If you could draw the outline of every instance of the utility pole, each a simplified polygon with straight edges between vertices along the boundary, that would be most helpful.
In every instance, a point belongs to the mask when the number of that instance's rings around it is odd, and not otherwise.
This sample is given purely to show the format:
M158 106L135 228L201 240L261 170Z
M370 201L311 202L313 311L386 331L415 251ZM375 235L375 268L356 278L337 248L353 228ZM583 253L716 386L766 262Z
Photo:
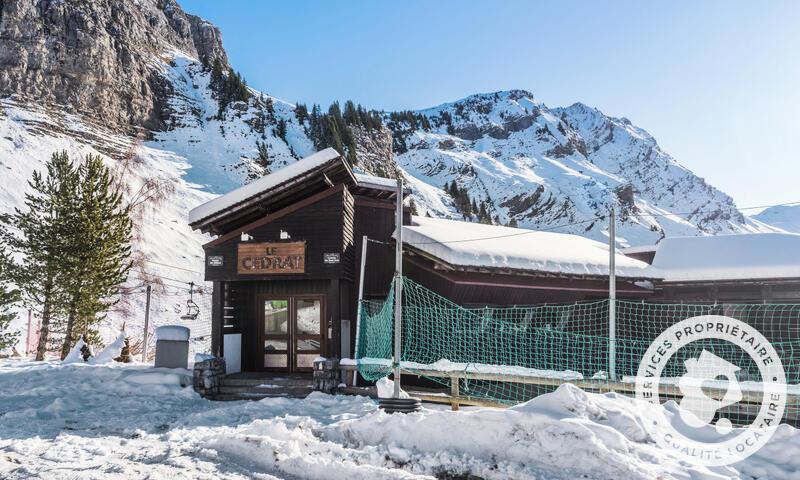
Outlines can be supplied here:
M151 295L151 286L147 284L146 291L146 299L145 318L143 339L142 354L142 363L146 362L147 356L148 337L149 323L149 318Z
M362 243L360 269L358 297L356 321L356 328L355 349L353 353L353 359L357 359L359 344L361 316L361 311L363 298L365 271L365 267L368 242L368 236L364 235L362 238ZM357 387L358 379L358 371L354 372L353 385Z
M616 249L615 232L615 212L612 205L609 214L609 316L609 377L611 381L616 381L616 272L615 264L616 258L615 253Z
M401 351L402 303L402 236L403 214L403 183L402 178L398 178L397 181L396 246L396 259L395 294L394 355L394 398L399 400L401 388Z
M25 352L26 358L29 354L29 351L31 342L32 328L32 310L30 308L28 311L27 330L26 339Z

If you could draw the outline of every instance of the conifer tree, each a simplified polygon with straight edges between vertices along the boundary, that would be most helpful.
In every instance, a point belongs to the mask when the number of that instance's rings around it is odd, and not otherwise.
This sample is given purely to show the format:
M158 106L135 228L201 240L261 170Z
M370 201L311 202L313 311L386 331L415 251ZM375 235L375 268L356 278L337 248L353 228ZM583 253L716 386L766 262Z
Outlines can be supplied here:
M257 155L256 162L263 167L265 174L269 174L271 169L271 165L274 160L270 158L267 144L264 142L256 141Z
M20 298L19 291L9 289L6 284L9 280L9 270L12 264L10 259L4 251L0 249L0 351L14 347L19 337L19 332L10 330L10 323L14 320L14 315L11 311L11 307L18 302Z
M2 237L12 252L22 257L22 261L11 269L10 279L20 290L24 304L38 313L41 319L40 335L36 353L36 360L43 360L48 347L53 320L64 310L66 277L63 266L73 235L78 208L76 204L78 184L78 174L66 152L54 153L46 165L46 176L36 170L29 182L30 192L25 195L25 211L18 209L3 222ZM20 235L12 233L7 226L12 226Z
M68 354L72 345L83 335L88 343L97 343L98 335L94 328L108 308L113 305L120 286L126 281L130 265L132 223L129 214L129 206L125 204L120 186L116 183L113 175L100 156L88 155L77 169L78 178L77 201L78 211L72 226L66 233L69 241L62 267L66 274L63 283L66 295L66 327L61 349L62 360Z

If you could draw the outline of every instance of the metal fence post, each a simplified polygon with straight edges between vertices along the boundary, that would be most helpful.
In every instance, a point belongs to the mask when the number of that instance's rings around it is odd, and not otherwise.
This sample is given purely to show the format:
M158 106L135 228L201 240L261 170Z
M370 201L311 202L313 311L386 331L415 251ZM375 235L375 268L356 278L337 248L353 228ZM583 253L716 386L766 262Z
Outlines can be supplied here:
M147 358L148 335L149 323L149 318L151 295L151 286L147 284L146 291L146 299L145 318L143 338L142 353L142 363L146 362Z
M609 360L609 377L611 381L616 381L616 278L615 265L616 257L615 248L616 244L615 239L615 212L613 206L609 213Z

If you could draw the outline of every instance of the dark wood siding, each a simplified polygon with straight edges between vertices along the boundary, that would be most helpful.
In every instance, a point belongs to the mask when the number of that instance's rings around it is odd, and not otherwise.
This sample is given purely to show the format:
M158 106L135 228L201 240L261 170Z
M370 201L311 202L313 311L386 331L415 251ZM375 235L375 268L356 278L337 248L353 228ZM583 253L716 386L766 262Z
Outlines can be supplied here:
M517 275L459 271L449 271L437 269L432 261L423 258L406 255L404 259L403 271L405 275L429 289L463 306L507 305L529 305L549 303L561 303L608 298L608 281L603 279L575 278L552 276ZM652 295L652 291L638 287L623 279L618 279L617 286L618 298L642 299Z
M206 256L223 256L223 266L210 266L207 259L205 270L207 280L267 280L274 279L291 280L305 278L348 278L354 268L347 262L352 262L352 236L351 229L352 219L346 219L347 215L352 216L352 202L346 189L338 188L327 196L298 210L280 217L273 221L246 231L253 239L249 242L306 242L305 274L239 275L236 270L238 246L240 242L240 235L235 236L222 243L205 246ZM340 255L340 264L324 264L323 259L325 253L336 253ZM282 230L290 235L290 239L281 239Z

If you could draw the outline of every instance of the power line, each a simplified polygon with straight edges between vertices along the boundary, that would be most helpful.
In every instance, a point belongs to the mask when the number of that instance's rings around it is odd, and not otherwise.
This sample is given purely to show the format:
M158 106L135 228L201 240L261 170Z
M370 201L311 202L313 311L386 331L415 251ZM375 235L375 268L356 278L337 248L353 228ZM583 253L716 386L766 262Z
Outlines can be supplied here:
M171 268L185 271L199 274L203 275L203 272L198 271L189 269L182 267L177 266L158 262L150 260L146 262L153 264L167 267Z

